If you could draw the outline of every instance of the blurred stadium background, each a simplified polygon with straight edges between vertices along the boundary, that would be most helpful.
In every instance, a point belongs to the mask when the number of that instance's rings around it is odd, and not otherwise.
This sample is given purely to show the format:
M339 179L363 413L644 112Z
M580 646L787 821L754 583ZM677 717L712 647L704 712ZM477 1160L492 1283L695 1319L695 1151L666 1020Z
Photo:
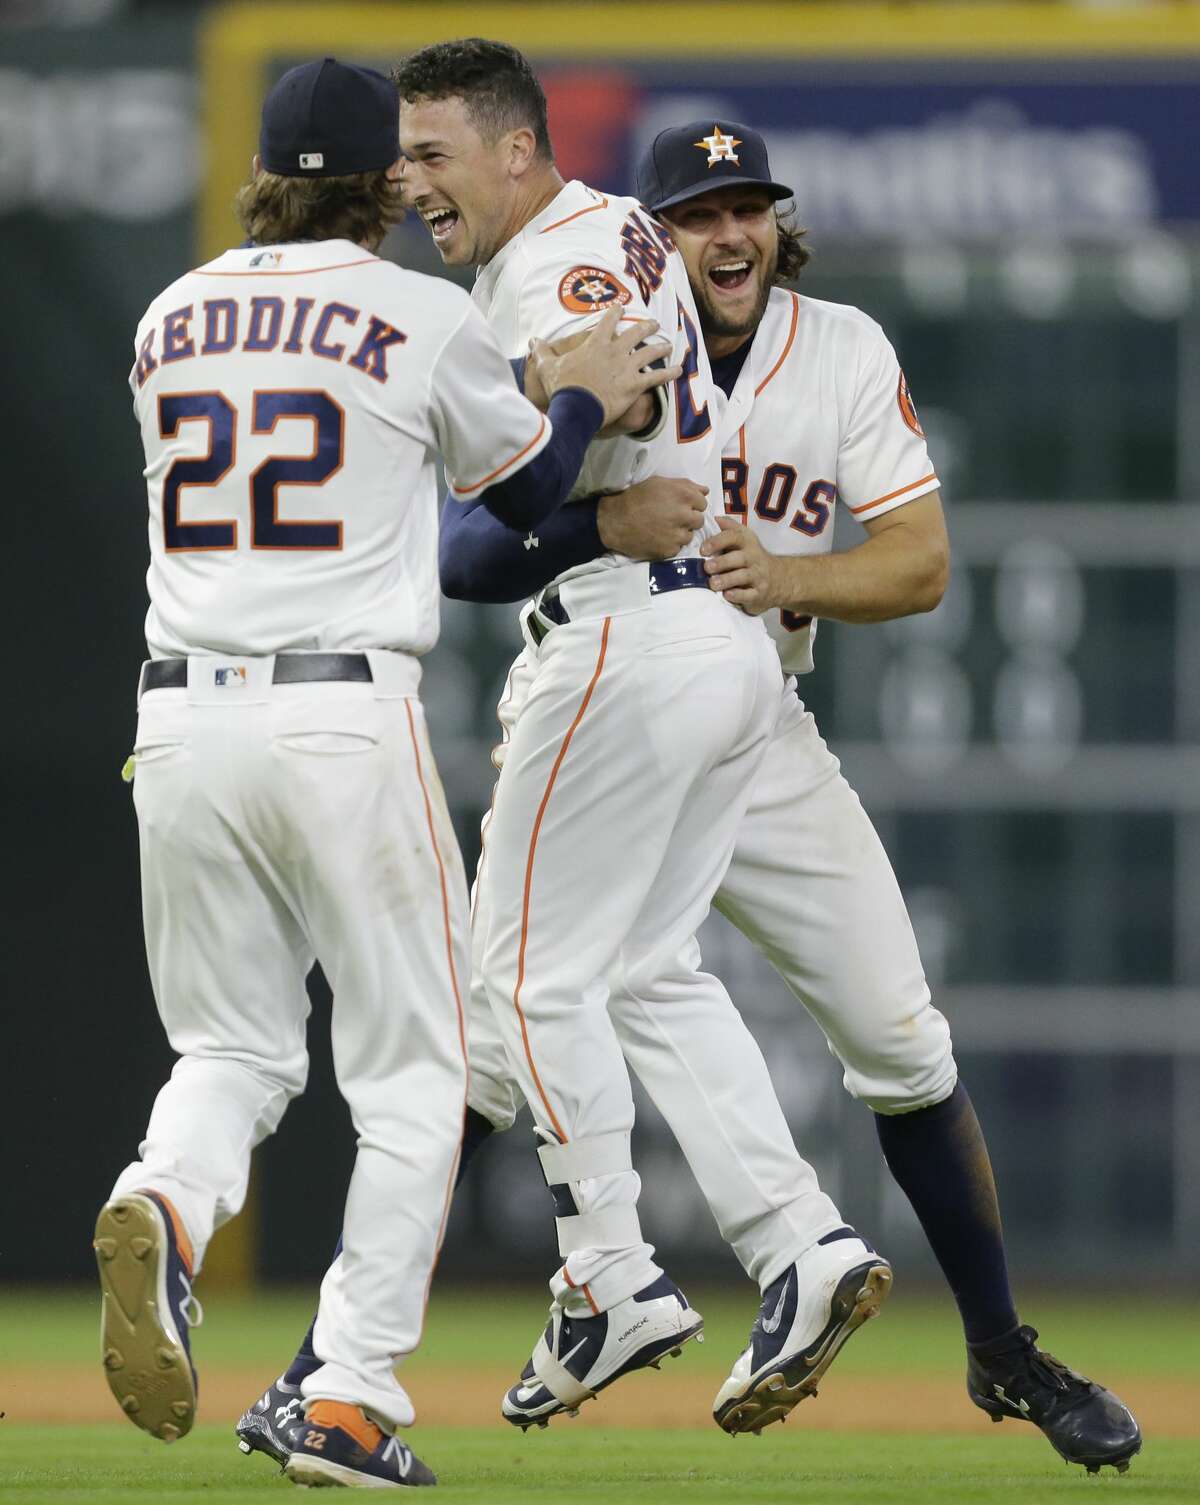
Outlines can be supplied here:
M262 89L293 62L327 52L384 66L415 44L464 33L503 37L531 53L545 80L563 175L626 191L638 147L666 123L714 113L761 127L817 252L801 290L866 308L898 346L944 483L956 564L950 594L932 616L875 628L825 627L805 696L891 851L996 1164L1018 1290L1084 1282L1145 1291L1200 1275L1200 113L1200 8L1189 4L174 4L132 0L4 0L0 13L0 241L8 629L15 652L3 778L9 878L0 1283L88 1278L93 1212L135 1147L168 1059L148 987L141 941L135 823L119 770L131 744L144 598L144 494L125 381L136 318L163 284L237 237L228 203L250 162ZM725 978L764 1046L797 1140L843 1208L914 1281L935 1276L909 1208L883 1172L868 1111L848 1100L820 1035L737 934L715 919L702 936L707 964ZM336 1234L352 1139L332 1082L317 980L311 1090L259 1156L250 1212L215 1241L207 1284L306 1280L321 1271ZM516 638L510 610L451 606L424 682L437 752L468 862L487 799L494 702ZM554 1231L526 1132L495 1144L456 1202L442 1275L487 1279L545 1278ZM679 1278L732 1276L735 1269L662 1124L647 1106L637 1131L645 1226ZM441 267L422 227L401 226L386 253L433 273Z

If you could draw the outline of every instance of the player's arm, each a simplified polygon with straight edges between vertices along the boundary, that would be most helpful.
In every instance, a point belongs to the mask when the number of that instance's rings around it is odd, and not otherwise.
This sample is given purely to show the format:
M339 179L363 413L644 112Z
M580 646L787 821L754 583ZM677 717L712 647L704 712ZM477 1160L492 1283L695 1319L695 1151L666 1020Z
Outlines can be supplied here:
M702 545L711 584L732 603L755 615L772 608L852 623L872 623L932 610L941 602L949 575L949 545L940 497L936 488L864 525L868 538L852 549L821 556L783 556L770 554L752 531L723 516L717 519L722 532Z
M707 489L684 479L653 477L617 494L582 498L556 510L535 532L519 533L490 512L486 503L459 504L449 497L443 508L439 541L439 567L443 592L450 598L491 603L518 601L535 593L559 574L611 551L634 559L659 560L674 557L685 547L703 521Z
M451 495L443 505L439 536L439 573L443 593L453 599L491 603L507 603L522 600L536 593L564 571L592 560L604 552L596 522L600 497L588 497L559 508L534 532L519 532L494 515L483 502L458 503Z
M442 510L439 537L439 568L442 591L450 598L492 604L515 602L534 594L560 574L612 551L633 559L652 561L674 557L688 544L703 520L707 489L684 479L652 477L619 493L584 497L556 510L535 532L519 533L488 509L486 501L461 504L448 496ZM562 354L577 347L587 335L584 331L553 343L552 352ZM509 361L519 388L526 389L527 365L525 357ZM539 378L535 378L541 410L549 406Z
M616 309L606 313L579 348L561 356L551 355L542 363L542 380L550 399L548 422L516 390L511 369L479 313L471 305L434 363L430 389L435 431L451 477L451 495L460 501L482 499L497 516L514 528L533 529L562 504L573 486L589 443L606 423L629 407L642 393L677 377L679 369L649 370L650 354L636 347L656 327L643 321L619 329Z

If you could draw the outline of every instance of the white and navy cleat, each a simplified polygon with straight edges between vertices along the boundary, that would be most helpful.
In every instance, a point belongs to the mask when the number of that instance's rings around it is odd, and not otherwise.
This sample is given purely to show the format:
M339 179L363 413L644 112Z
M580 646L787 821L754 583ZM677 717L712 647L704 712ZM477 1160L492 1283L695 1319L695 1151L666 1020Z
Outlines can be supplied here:
M255 1451L263 1452L283 1468L291 1452L289 1433L303 1417L303 1398L299 1386L290 1384L281 1376L267 1390L240 1418L235 1429L240 1451L248 1455Z
M746 1348L718 1393L713 1405L714 1419L727 1433L760 1432L764 1426L785 1418L800 1401L817 1393L817 1386L846 1340L867 1320L877 1315L892 1286L891 1266L850 1228L828 1234L783 1272L766 1290Z
M293 1428L289 1438L290 1453L283 1471L298 1485L312 1487L335 1486L369 1488L433 1486L437 1482L434 1473L398 1438L385 1432L360 1409L342 1402L319 1400L308 1403L307 1414Z
M678 1356L683 1344L693 1339L702 1341L703 1317L689 1305L683 1293L665 1274L638 1293L597 1316L582 1318L567 1316L556 1302L551 1307L551 1319L517 1382L501 1401L504 1419L526 1431L531 1425L546 1426L552 1417L563 1414L574 1415L581 1404L624 1375L644 1367L658 1367L664 1356Z

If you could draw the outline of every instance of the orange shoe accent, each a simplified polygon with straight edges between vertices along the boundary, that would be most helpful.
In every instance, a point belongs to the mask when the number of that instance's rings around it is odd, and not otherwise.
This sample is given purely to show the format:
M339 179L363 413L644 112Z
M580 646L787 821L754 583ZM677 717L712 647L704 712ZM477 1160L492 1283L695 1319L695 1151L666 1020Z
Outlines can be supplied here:
M179 1252L187 1268L189 1279L193 1274L195 1266L194 1250L181 1218L171 1201L162 1193L153 1188L145 1188L141 1191L152 1191L169 1213Z
M529 935L532 877L537 844L543 819L560 769L573 737L585 714L604 667L612 618L604 617L600 648L594 672L575 716L566 733L555 760L533 825L528 852L524 883L521 934L518 959L518 974L513 997L513 1005L518 1016L525 1055L536 1087L553 1129L561 1143L567 1143L567 1137L549 1101L533 1058L526 1019L520 1005L520 995L526 973L526 955Z
M385 1435L381 1428L367 1418L359 1407L343 1402L328 1400L316 1400L307 1409L305 1419L309 1426L332 1429L339 1429L352 1437L368 1453L373 1452L383 1440Z

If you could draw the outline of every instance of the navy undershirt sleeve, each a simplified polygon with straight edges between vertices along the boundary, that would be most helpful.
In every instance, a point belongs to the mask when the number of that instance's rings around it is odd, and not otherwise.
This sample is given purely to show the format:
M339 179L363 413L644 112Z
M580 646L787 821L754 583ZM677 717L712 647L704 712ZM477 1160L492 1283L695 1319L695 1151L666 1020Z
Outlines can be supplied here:
M548 410L553 430L550 440L526 465L486 488L480 498L491 512L512 528L524 531L535 529L563 504L576 480L588 446L602 425L604 416L602 405L594 395L580 388L566 388L554 394Z
M510 603L531 596L564 571L591 560L605 552L598 532L598 495L563 505L533 532L523 533L509 527L479 502L463 504L450 497L443 506L439 539L439 568L442 591L450 598L477 602Z

